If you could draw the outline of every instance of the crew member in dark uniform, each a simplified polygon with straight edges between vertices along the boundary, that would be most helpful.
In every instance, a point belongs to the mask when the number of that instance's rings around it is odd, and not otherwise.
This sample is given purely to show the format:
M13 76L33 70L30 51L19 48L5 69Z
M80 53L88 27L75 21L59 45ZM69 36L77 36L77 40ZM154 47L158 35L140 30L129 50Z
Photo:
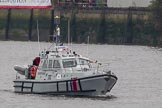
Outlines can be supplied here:
M40 61L40 57L36 57L33 61L33 65L38 66L39 66Z

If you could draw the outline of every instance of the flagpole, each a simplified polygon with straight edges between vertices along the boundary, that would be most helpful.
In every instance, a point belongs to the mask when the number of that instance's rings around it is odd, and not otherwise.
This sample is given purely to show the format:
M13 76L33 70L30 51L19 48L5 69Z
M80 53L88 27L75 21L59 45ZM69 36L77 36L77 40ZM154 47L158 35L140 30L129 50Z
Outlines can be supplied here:
M39 23L37 18L37 30L38 42L38 54L40 50L39 36L40 38L39 29Z

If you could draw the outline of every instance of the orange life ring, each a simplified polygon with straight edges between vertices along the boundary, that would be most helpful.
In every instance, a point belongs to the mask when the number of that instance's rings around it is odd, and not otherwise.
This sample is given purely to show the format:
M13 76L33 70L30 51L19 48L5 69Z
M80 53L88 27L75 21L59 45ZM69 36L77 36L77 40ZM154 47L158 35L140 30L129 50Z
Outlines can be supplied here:
M31 65L30 71L30 75L33 80L36 76L36 72L38 67L33 65L32 67Z

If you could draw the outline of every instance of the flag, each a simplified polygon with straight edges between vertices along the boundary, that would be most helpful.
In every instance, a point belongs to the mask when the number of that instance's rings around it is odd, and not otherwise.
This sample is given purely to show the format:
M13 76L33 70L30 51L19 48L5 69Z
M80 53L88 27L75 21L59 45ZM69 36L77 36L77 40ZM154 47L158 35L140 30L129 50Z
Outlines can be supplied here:
M52 0L0 0L0 8L50 8L52 6L51 1Z

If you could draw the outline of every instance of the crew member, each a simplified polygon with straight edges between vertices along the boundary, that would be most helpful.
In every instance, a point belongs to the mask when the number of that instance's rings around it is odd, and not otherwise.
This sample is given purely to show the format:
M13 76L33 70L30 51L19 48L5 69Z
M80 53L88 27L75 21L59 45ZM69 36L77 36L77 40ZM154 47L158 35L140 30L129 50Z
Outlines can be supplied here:
M40 57L36 57L33 61L33 65L38 66L39 66L40 61Z

